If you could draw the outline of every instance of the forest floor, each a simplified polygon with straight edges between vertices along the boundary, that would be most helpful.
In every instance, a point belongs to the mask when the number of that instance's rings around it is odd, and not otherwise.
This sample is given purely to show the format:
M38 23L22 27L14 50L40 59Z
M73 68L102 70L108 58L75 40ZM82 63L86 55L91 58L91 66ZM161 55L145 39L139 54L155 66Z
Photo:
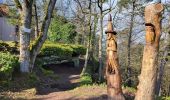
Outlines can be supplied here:
M106 95L106 86L104 85L94 85L80 86L80 75L82 68L83 67L77 68L76 68L72 65L74 64L68 63L70 64L63 64L59 66L55 65L46 66L47 69L53 70L58 77L59 77L57 81L50 85L51 88L48 90L49 89L42 90L36 95L36 99L43 100L105 100L107 96ZM81 63L80 65L82 65Z
M4 91L0 91L0 100L43 100L105 100L107 99L106 92L106 86L104 85L88 85L80 86L80 75L82 68L83 67L75 68L72 63L66 63L68 64L52 65L44 66L44 68L49 70L53 70L55 75L57 76L57 79L55 80L44 79L40 79L44 81L35 87L27 88L26 87L22 88L15 86L10 89ZM21 81L17 79L17 82L15 82L19 85L21 85L26 84L21 82L23 81L21 78ZM79 65L83 65L82 63ZM14 88L17 87L16 89Z

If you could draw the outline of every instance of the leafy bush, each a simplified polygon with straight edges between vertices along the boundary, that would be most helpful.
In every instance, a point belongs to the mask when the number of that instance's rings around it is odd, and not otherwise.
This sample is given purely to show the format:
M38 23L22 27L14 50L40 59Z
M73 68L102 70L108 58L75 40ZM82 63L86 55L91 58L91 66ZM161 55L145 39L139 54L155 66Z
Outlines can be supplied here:
M157 97L156 100L170 100L170 97Z
M1 42L0 43L0 51L8 51L10 47L9 46L7 43Z
M86 48L85 48L81 45L75 45L65 44L61 44L64 46L68 46L73 49L73 56L84 55L86 54Z
M58 44L44 44L41 50L41 55L45 56L49 56L54 55L52 56L66 57L71 57L72 55L73 49L69 47L60 45Z
M40 55L45 56L55 56L63 58L66 58L75 56L80 55L84 55L86 51L86 50L83 46L79 45L64 44L56 43L46 42L43 46L41 50Z
M0 52L0 78L11 79L12 78L12 74L14 70L14 68L18 67L19 66L18 57L16 57L16 56L9 53L10 52L4 53Z
M18 43L10 42L4 42L0 41L0 51L3 52L9 52L13 54L16 54L20 52L18 51L17 48L16 44Z

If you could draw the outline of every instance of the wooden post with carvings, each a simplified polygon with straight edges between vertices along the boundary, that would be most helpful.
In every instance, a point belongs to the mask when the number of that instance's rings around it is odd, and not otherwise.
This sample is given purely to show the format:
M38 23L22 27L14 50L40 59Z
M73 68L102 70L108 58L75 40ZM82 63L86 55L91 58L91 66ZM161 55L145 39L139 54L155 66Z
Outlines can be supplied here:
M107 35L107 43L106 48L107 46L107 53L106 70L107 85L108 99L109 100L125 100L122 92L121 83L121 77L119 69L119 64L117 52L117 44L116 35L117 33L113 30L112 19L111 15L109 15L109 17L107 29L106 33Z
M146 40L146 44L144 49L142 65L141 74L139 77L139 83L137 88L138 88L136 95L135 100L155 100L155 94L156 80L157 76L158 60L159 44L161 33L161 12L162 12L164 8L162 4L160 3L156 4L151 4L146 6L145 9L145 18Z

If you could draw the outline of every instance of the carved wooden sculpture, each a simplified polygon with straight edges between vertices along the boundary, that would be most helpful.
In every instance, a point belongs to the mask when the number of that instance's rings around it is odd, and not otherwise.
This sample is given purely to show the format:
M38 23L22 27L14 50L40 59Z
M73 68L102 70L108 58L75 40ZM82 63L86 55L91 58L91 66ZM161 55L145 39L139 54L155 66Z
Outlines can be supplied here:
M145 9L145 17L146 35L146 44L144 49L143 58L141 73L141 74L139 77L139 84L137 88L138 88L136 95L135 100L155 100L155 89L157 73L157 69L158 65L157 66L158 58L159 44L161 33L161 11L162 13L164 6L160 3L157 4L151 4L146 6Z
M125 100L123 95L122 93L121 82L121 78L119 70L119 65L117 53L117 47L116 34L118 34L114 31L113 30L111 15L110 14L109 19L107 30L106 32L107 36L107 53L106 70L107 85L108 99L111 100Z

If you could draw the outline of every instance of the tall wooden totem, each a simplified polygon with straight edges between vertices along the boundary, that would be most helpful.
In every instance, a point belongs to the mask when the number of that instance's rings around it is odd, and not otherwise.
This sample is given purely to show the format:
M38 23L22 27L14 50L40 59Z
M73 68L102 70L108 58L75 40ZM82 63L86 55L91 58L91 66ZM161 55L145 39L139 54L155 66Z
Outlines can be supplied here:
M122 92L121 83L121 77L119 69L119 65L117 51L117 44L116 35L117 33L113 30L112 19L111 15L109 15L109 17L107 29L106 33L107 35L107 53L106 70L107 85L108 99L109 100L125 100Z
M160 3L156 3L158 4L151 4L146 6L145 9L145 20L146 38L146 44L144 49L142 65L141 74L139 77L139 84L137 88L138 88L136 95L135 100L155 100L155 91L157 75L158 61L159 44L161 33L161 12L162 12L164 8L162 4Z

